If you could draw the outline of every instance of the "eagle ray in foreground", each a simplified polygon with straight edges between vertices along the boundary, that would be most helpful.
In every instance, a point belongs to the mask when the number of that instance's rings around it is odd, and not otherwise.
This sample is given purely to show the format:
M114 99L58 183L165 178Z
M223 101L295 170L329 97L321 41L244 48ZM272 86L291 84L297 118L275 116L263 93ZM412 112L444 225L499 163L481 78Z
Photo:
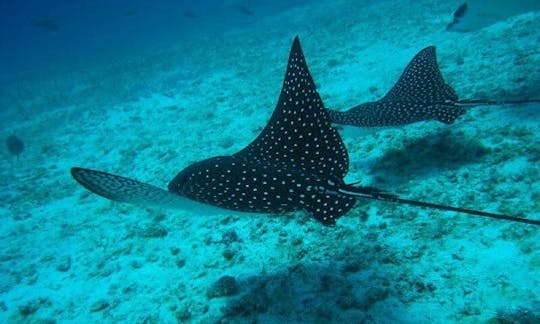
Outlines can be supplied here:
M540 99L530 99L510 101L496 101L471 99L459 100L457 95L453 88L444 81L436 60L436 50L434 46L429 46L417 53L407 66L398 81L386 95L379 100L358 105L346 111L328 110L332 123L363 127L399 126L426 120L437 120L446 124L451 124L470 107L488 105L539 103Z
M540 221L403 199L375 188L345 184L343 179L348 171L349 164L348 153L337 131L333 127L307 67L298 37L296 37L292 45L284 81L277 105L268 123L259 136L245 148L233 155L215 157L192 164L180 172L168 185L168 191L134 180L103 172L80 168L71 168L71 174L79 183L89 190L108 199L142 205L173 206L183 206L187 203L202 204L233 211L275 214L305 210L325 225L334 225L336 220L350 210L358 199L365 198L401 203L429 208L448 210L538 225Z

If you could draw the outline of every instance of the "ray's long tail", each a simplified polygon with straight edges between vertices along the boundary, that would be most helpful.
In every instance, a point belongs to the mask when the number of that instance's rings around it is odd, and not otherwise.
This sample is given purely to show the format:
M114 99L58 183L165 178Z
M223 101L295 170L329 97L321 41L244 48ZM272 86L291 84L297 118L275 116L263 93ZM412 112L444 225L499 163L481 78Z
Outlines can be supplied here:
M457 212L476 216L487 217L502 220L517 222L532 225L540 226L540 220L536 220L507 215L499 214L476 210L439 204L402 198L375 188L369 187L360 187L349 185L344 189L339 189L341 193L360 198L364 198L407 205L425 208Z
M504 105L516 105L521 104L540 103L540 99L534 99L512 100L506 100L496 101L477 99L463 99L455 101L455 105L467 108L477 106L481 106Z

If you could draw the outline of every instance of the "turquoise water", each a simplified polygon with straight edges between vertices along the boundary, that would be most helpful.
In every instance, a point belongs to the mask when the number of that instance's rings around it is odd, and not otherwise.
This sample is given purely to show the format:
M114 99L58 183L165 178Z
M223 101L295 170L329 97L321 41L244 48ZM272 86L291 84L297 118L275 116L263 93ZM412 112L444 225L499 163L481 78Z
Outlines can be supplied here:
M192 211L150 208L114 203L87 192L69 176L70 166L83 166L129 176L163 188L182 168L205 158L238 152L259 134L276 105L293 36L299 34L309 67L326 106L341 110L382 97L391 88L413 55L428 45L436 45L439 65L446 80L462 98L504 100L540 97L540 11L498 19L497 23L462 34L444 30L460 1L281 1L270 4L264 1L213 1L202 2L86 1L49 4L33 1L0 4L0 122L2 139L14 134L25 142L25 150L18 158L1 149L0 200L0 323L177 323L285 323L444 323L448 322L531 323L540 322L540 240L539 227L364 200L329 229L302 213L277 216L260 214L195 216ZM450 126L430 120L402 127L366 129L339 127L352 162L346 181L379 187L404 197L540 219L540 108L539 104L474 107Z

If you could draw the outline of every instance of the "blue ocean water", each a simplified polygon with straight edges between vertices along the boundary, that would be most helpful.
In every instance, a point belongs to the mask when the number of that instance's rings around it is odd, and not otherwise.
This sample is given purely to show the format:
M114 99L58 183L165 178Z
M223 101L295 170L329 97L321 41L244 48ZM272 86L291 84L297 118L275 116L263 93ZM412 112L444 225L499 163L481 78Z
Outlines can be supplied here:
M298 34L311 71L325 105L340 110L380 98L391 88L413 55L426 46L435 45L441 73L461 98L508 100L540 98L540 50L540 11L532 8L507 12L508 1L496 1L489 10L470 0L470 13L492 11L494 19L465 32L445 30L461 1L355 1L351 0L293 1L231 0L197 1L0 1L0 120L2 139L14 135L24 141L24 150L17 158L5 146L0 161L0 240L0 323L79 323L83 322L174 323L326 323L349 322L384 323L443 323L447 322L540 323L540 238L538 227L374 201L362 201L329 229L301 212L292 215L232 214L197 216L192 211L141 207L111 202L86 191L69 176L71 166L82 166L128 176L163 188L184 166L209 157L235 153L252 141L266 124L278 98L291 41ZM534 104L472 107L451 126L431 120L399 127L371 128L338 127L351 158L348 181L381 188L408 198L540 219L540 105ZM521 1L513 1L513 8L526 7Z

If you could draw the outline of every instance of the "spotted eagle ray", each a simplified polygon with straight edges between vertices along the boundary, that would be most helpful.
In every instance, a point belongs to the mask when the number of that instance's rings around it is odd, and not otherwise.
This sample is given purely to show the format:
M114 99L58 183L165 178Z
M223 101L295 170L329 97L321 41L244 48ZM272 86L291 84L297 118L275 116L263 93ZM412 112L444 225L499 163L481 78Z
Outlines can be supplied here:
M496 101L471 99L459 100L455 90L445 82L438 66L436 56L436 50L434 46L429 46L417 53L407 66L398 81L384 97L377 101L364 103L345 111L328 109L332 123L363 127L396 126L427 120L437 120L446 124L451 124L470 107L486 105L518 104L540 102L538 99Z
M199 204L233 211L275 214L304 210L325 225L335 225L336 219L349 211L358 199L364 198L395 202L424 207L455 211L476 215L540 225L540 221L403 199L375 188L346 184L343 179L348 172L349 162L348 153L340 136L331 123L307 66L298 36L293 42L282 88L277 105L266 127L249 145L235 154L210 158L190 165L176 175L168 185L168 190L163 189L131 179L99 171L75 167L71 169L72 176L83 186L93 192L111 200L146 205L168 205L185 207L186 203Z

